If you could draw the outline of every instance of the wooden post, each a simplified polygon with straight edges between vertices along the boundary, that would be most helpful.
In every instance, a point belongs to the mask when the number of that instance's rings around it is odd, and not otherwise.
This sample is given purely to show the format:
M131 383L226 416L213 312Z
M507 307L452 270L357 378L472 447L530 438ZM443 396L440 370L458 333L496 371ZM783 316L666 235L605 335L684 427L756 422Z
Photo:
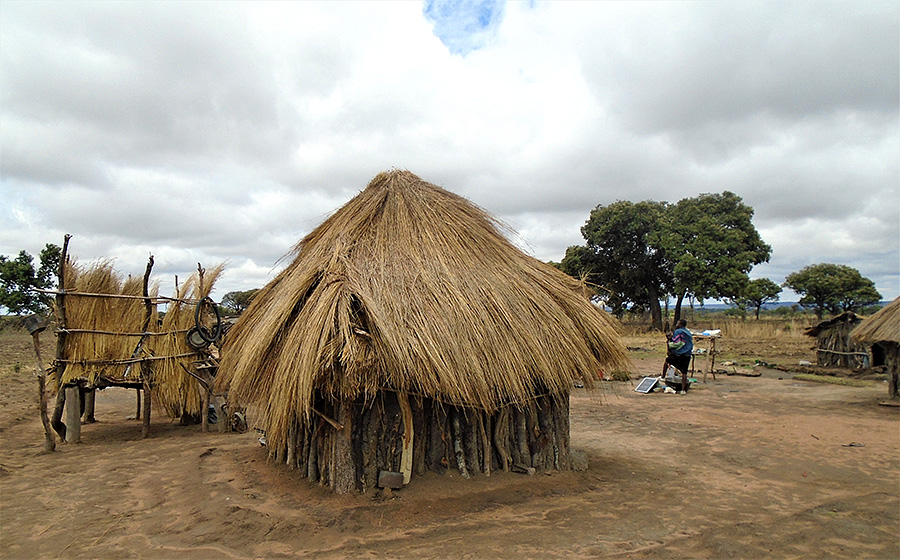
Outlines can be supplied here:
M80 443L80 429L81 425L80 420L81 416L80 395L80 388L76 385L71 385L64 388L66 394L65 403L66 425L66 437L65 441L68 443Z
M411 478L413 461L413 438L414 434L413 417L407 393L398 391L397 396L401 411L404 430L402 444L400 471L403 475L403 485L409 484Z
M85 404L83 418L84 423L96 423L95 414L95 405L96 387L85 392Z
M145 361L141 363L141 374L144 396L142 426L142 437L146 439L149 435L151 411L151 379L152 373L150 363ZM145 314L143 325L143 333L149 332L149 328L152 315L152 302L149 297L149 278L154 262L154 256L150 255L143 279L142 294L144 298Z
M333 439L330 483L336 493L348 493L356 490L356 467L353 460L352 447L352 402L342 401L337 403L338 421L339 426L335 428L332 435Z
M140 421L141 417L141 406L142 402L141 395L141 388L136 388L136 408L135 419Z
M56 298L57 324L56 375L56 384L57 396L55 408L50 424L63 440L66 436L66 426L61 420L65 399L65 393L62 388L62 379L65 369L65 352L66 334L65 330L67 326L65 303L65 269L67 258L67 250L71 235L65 234L60 261L57 273L58 279L58 286Z
M211 399L214 403L217 419L218 433L224 433L227 431L231 431L230 424L231 418L227 408L223 404L223 398L212 396L212 386L210 386L209 392L210 390Z
M210 402L210 392L208 388L203 386L204 385L200 383L202 391L201 416L201 423L202 431L205 433L209 431L208 413Z
M36 359L38 383L38 394L40 415L45 434L45 439L44 452L51 452L55 450L56 440L50 422L47 411L47 406L45 390L46 390L46 374L44 370L41 355L40 348L39 331L32 334Z

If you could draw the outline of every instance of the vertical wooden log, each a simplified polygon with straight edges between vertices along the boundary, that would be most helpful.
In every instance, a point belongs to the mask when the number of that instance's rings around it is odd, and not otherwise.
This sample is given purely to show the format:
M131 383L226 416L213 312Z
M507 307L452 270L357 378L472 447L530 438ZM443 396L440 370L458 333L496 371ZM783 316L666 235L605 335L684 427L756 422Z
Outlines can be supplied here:
M452 431L453 447L458 469L462 477L468 479L469 476L466 464L466 459L462 441L462 428L459 417L460 413L457 407L452 407L450 412Z
M501 467L504 472L508 472L511 463L510 454L507 448L508 436L509 410L509 406L503 408L498 412L494 426L494 445L500 460Z
M147 438L149 434L151 411L151 393L149 383L145 382L142 391L143 402L142 405L143 408L142 413L142 438Z
M363 410L362 421L362 438L361 442L362 458L362 474L365 488L372 488L376 486L378 473L377 450L379 439L379 429L381 417L381 399L377 397Z
M320 419L315 422L315 427L311 430L309 448L309 456L307 464L307 478L311 481L315 482L319 481L318 470L319 444L318 445L319 434L325 421Z
M152 374L151 367L149 362L141 362L141 376L143 384L144 398L144 406L142 424L142 437L146 439L149 435L151 412L151 381ZM143 279L142 289L142 293L144 300L145 314L143 324L143 332L148 334L152 313L152 303L149 297L149 281L150 275L154 262L154 256L150 255ZM145 333L144 337L148 337Z
M136 408L135 419L140 420L142 416L142 401L141 388L136 388Z
M298 456L298 466L301 476L306 477L308 473L309 443L309 420L305 420L299 430L300 438L300 444Z
M84 393L84 401L85 403L83 417L83 421L87 424L96 422L95 415L95 404L96 388L92 388Z
M531 454L529 448L528 432L526 426L526 416L525 411L517 406L512 410L515 418L515 438L519 456L522 463L525 467L531 467Z
M482 455L483 465L482 470L486 476L490 476L492 467L492 456L491 441L489 435L491 433L490 424L490 414L486 411L476 411L479 432L482 445Z
M534 402L527 402L522 410L525 417L526 428L526 432L528 440L528 446L530 461L530 466L538 468L538 465L535 464L535 460L540 451L540 443L538 437L536 410Z
M430 426L428 431L429 435L426 452L426 468L439 474L444 474L449 466L449 457L448 450L451 439L447 425L448 421L447 416L447 412L442 403L432 400L431 405Z
M425 471L426 431L426 418L425 401L420 395L413 400L413 431L419 433L415 438L413 446L413 473L419 476L424 475Z
M459 408L460 412L464 421L463 428L463 444L467 462L467 465L470 475L478 475L481 471L481 463L480 456L481 447L478 439L477 422L475 416L477 411L469 408Z
M202 394L201 411L201 429L206 434L209 430L209 411L208 413L210 402L210 391L201 385ZM222 419L217 418L217 422L221 422Z
M66 395L65 404L66 424L67 428L66 433L66 443L80 443L80 426L81 411L79 394L80 390L77 385L71 385L64 388Z
M292 421L288 431L285 459L286 466L292 469L296 468L296 440L297 436L296 421Z
M539 439L540 445L540 449L535 462L539 463L535 468L546 470L556 467L556 452L557 448L553 431L552 415L550 402L552 397L548 395L537 398L536 403L537 409L537 418L540 435Z
M403 485L409 484L411 477L413 465L413 452L414 430L413 415L408 396L405 392L398 392L397 396L402 418L403 431L400 466L400 471L403 475Z
M554 429L558 443L558 466L559 470L565 471L570 469L569 458L569 394L565 394L555 395L552 400L552 405L554 424Z
M65 268L67 260L67 248L72 235L66 234L64 240L60 261L57 273L58 279L58 285L56 299L57 325L56 372L56 384L57 396L55 408L51 421L51 425L64 441L66 437L66 427L61 420L65 399L65 392L62 387L62 380L64 375L66 355L65 349L67 324L65 302Z
M43 366L40 349L39 330L32 335L36 359L38 386L38 398L40 415L45 434L44 453L55 451L56 442L54 433L52 429L48 415L48 410L46 396L46 373Z

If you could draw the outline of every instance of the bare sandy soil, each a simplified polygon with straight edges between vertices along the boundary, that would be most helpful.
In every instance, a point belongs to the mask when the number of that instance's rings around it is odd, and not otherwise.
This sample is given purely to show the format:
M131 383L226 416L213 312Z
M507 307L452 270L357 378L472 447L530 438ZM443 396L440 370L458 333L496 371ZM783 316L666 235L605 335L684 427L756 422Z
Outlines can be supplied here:
M682 395L634 393L632 382L607 382L599 397L575 388L571 400L572 447L588 456L588 470L532 476L502 472L465 481L456 474L424 476L388 498L377 494L336 496L281 466L269 464L255 434L202 433L199 426L184 427L155 414L150 439L140 439L140 424L134 420L134 392L110 388L97 395L97 424L83 426L81 445L60 445L56 453L43 455L31 340L25 333L0 334L0 558L240 559L263 558L852 558L900 559L900 409L877 405L888 394L884 383L855 387L797 382L784 372L766 369L760 377L721 376ZM662 355L636 350L633 378L657 373ZM798 341L793 348L767 348L781 360L813 359L807 344ZM50 356L52 336L45 336L45 356ZM734 347L734 357L750 353Z

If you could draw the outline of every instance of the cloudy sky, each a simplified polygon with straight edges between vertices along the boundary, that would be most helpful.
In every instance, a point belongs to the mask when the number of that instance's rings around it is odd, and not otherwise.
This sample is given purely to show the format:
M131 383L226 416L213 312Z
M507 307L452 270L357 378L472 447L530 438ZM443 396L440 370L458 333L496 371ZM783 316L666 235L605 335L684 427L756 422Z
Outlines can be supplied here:
M123 273L141 274L151 252L164 293L197 266L227 261L227 271L214 295L261 286L277 272L292 245L385 169L402 168L466 197L513 226L522 249L542 260L561 260L567 246L583 242L579 230L593 207L621 200L666 200L730 190L755 209L754 224L773 249L771 261L750 273L777 281L806 265L823 262L848 264L872 280L887 300L900 295L900 61L900 5L896 2L516 2L455 0L299 3L21 2L3 0L0 15L0 254L36 253L72 233L71 251L83 261L112 256Z

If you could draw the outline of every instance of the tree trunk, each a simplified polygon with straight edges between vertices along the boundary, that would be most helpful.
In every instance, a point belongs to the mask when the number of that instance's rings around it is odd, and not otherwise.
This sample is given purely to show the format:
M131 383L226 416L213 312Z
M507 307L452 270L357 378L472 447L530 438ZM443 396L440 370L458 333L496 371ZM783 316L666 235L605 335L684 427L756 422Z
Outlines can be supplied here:
M674 310L673 319L673 331L675 326L681 318L681 310L683 301L685 296L685 291L678 294Z
M649 301L651 316L651 328L661 331L663 330L661 309L658 292L655 286L651 285L648 289L650 302Z

